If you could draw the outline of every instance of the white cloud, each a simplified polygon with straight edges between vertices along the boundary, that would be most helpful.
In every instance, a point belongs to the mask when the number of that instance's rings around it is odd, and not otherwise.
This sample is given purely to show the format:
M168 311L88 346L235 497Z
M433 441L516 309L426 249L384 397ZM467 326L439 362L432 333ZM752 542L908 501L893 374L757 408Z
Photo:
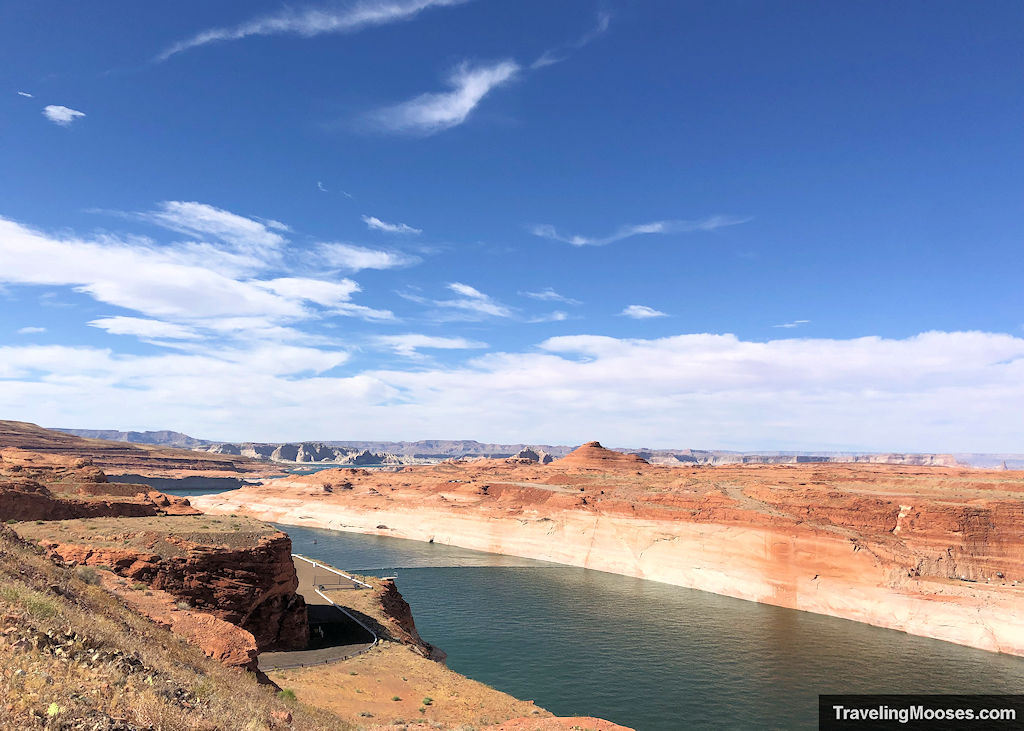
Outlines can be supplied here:
M144 219L168 229L193 236L210 236L230 245L237 254L262 260L275 257L288 240L281 234L289 230L288 226L272 219L261 221L239 215L207 204L191 201L166 201L159 204L158 210L138 215Z
M255 284L290 299L310 301L324 306L337 306L350 300L352 294L360 291L359 284L349 279L342 279L337 282L298 277L286 277L256 282Z
M492 90L513 80L520 70L519 65L510 59L488 65L470 66L464 63L455 68L448 78L449 91L423 94L403 103L379 110L370 116L370 121L385 131L424 134L433 134L462 124L481 101Z
M44 327L34 326L26 326L17 330L17 334L23 334L21 335L32 334L36 334L45 333L48 329Z
M342 438L337 414L345 414L344 435L375 434L395 439L448 438L461 434L488 441L578 444L591 438L622 446L790 449L858 449L882 451L1020 452L1020 414L1024 412L1024 337L982 332L931 332L902 339L872 337L847 340L795 338L752 343L731 335L693 334L646 340L581 335L552 338L527 351L482 355L458 367L375 370L325 376L348 356L315 348L254 347L197 354L119 355L104 349L29 345L0 347L0 413L44 424L95 425L96 413L127 428L174 428L208 438L275 441L302 438Z
M318 181L317 184L317 188L322 192L328 192L328 189L324 186L322 182Z
M720 215L716 215L697 220L667 220L621 227L613 234L603 237L594 238L575 235L569 236L561 234L552 225L542 224L530 227L530 231L536 236L577 246L601 246L613 243L633 236L647 234L665 234L715 231L720 228L741 224L751 220L748 218Z
M805 320L795 320L790 322L779 324L773 325L774 328L783 328L790 329L799 327L810 322L810 320L803 319Z
M608 31L612 14L603 11L599 13L594 27L574 42L545 51L540 57L530 65L530 69L538 69L565 61L568 51L581 49Z
M443 321L461 320L466 321L477 321L491 317L509 318L513 317L513 310L472 286L459 282L454 282L447 285L447 289L460 296L454 299L431 299L408 292L399 292L400 296L416 303L430 305L438 309L431 313L436 320Z
M544 301L555 301L573 305L579 305L583 303L579 300L562 295L550 287L548 287L538 292L525 291L519 292L520 295L534 299Z
M398 354L407 357L419 357L418 349L476 349L489 347L486 343L470 340L460 337L449 337L433 336L422 334L409 333L400 335L380 336L374 339L379 345L389 348Z
M49 105L44 108L42 113L49 120L61 126L68 126L78 118L87 116L82 112L65 106L55 105Z
M34 95L30 93L23 91L17 91L17 95L27 98L34 98Z
M184 326L157 320L123 316L96 319L89 322L90 326L105 330L109 333L119 335L130 335L146 339L200 339L200 335L192 329Z
M325 263L329 266L354 272L366 269L384 270L394 268L414 265L420 261L419 257L398 252L373 249L345 243L324 243L319 245L318 252Z
M566 312L558 310L532 318L528 321L531 323L559 322L568 320L570 316Z
M0 283L70 287L106 304L132 310L145 318L105 318L92 323L113 332L144 337L185 337L182 333L231 333L231 337L315 340L314 336L290 329L297 323L336 315L373 320L393 320L391 311L365 307L350 300L361 288L352 279L294 276L281 257L288 243L277 231L287 228L274 220L263 223L198 203L167 205L161 210L146 217L174 229L208 233L222 241L164 245L142 238L50 236L0 216ZM231 327L234 322L246 322L242 328ZM153 328L164 328L161 336Z
M361 220L366 224L369 229L390 233L407 234L418 234L423 233L421 229L414 228L403 223L397 223L397 224L385 222L376 217L363 215Z
M212 43L244 39L248 37L287 34L310 37L322 34L354 32L361 29L411 19L427 8L459 5L468 0L361 0L337 9L319 9L315 8L295 9L287 8L279 13L256 18L233 27L208 29L167 48L156 57L156 61L163 61L180 52Z
M458 294L471 298L484 300L488 299L488 296L472 286L459 282L455 282L448 285L448 289Z
M627 306L619 315L636 319L647 319L667 316L666 313L647 306L634 304Z

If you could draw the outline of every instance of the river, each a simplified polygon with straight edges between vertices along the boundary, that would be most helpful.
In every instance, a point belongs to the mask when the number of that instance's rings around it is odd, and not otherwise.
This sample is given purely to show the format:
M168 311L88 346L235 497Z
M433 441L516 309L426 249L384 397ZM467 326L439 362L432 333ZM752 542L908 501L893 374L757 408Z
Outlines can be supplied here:
M1024 691L1024 660L819 615L749 602L641 579L415 541L279 525L291 536L295 551L347 570L376 575L397 574L399 589L411 605L421 636L447 651L450 668L523 699L529 699L558 715L595 715L644 731L739 728L817 728L818 693L1018 693Z

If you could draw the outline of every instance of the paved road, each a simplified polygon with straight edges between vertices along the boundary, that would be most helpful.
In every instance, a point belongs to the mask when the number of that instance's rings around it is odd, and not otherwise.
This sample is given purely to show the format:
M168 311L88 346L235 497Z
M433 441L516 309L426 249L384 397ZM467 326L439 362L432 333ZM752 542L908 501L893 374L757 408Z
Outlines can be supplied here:
M258 668L265 672L274 670L337 662L361 653L373 645L367 631L313 590L315 586L323 585L331 590L340 589L365 590L357 584L299 559L294 559L299 585L297 591L305 600L308 608L311 630L311 646L305 650L265 652L259 655Z

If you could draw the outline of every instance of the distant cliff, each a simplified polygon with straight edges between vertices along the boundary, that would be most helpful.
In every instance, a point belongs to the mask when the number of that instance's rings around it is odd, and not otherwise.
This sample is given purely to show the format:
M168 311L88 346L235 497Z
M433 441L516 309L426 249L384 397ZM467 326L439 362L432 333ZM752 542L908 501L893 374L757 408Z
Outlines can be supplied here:
M234 443L200 439L174 431L128 431L73 429L57 429L65 433L90 438L184 448L210 453L245 457L278 463L358 465L390 465L431 463L451 459L482 457L503 459L520 456L526 452L557 459L569 454L573 446L558 445L482 443L474 440L363 441L332 440L276 443L240 442ZM616 451L635 454L654 464L687 465L838 463L865 463L955 467L964 466L994 469L1024 469L1024 454L988 454L880 453L825 451L754 451L706 450L682 448L662 449L627 447L612 447Z

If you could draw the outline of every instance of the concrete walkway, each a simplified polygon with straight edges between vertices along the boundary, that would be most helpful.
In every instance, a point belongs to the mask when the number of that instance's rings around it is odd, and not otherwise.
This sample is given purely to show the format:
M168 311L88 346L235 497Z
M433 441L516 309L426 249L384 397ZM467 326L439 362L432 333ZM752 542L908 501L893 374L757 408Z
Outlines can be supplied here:
M297 593L302 595L307 605L311 634L310 646L302 650L266 652L258 656L258 667L263 672L337 662L365 652L376 643L376 636L317 591L318 587L323 586L325 590L368 590L355 581L347 579L299 557L295 557L294 561L299 583Z

